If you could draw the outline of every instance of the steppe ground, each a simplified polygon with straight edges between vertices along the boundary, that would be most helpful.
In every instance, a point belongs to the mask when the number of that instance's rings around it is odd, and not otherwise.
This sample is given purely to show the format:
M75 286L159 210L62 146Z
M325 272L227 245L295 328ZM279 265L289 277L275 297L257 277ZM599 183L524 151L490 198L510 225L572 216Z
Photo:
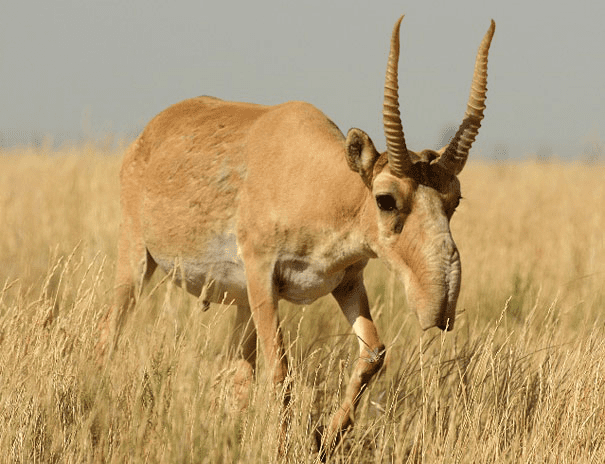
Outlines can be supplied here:
M444 335L435 329L421 333L414 315L407 310L402 285L376 261L365 272L376 323L389 350L387 364L361 401L355 425L332 457L332 462L363 463L605 463L605 166L601 164L520 162L492 163L471 160L461 175L464 198L451 224L462 257L463 279L455 331ZM23 149L0 153L0 454L2 462L266 463L278 461L279 401L263 374L262 361L245 410L238 411L232 399L234 368L227 355L233 308L216 306L202 313L196 301L158 274L126 326L124 336L111 362L96 364L97 321L110 305L120 217L118 175L121 150L109 153L91 145L59 151ZM280 310L292 368L293 390L287 462L302 463L316 460L314 432L337 406L358 344L335 304L329 297L305 308L283 304Z

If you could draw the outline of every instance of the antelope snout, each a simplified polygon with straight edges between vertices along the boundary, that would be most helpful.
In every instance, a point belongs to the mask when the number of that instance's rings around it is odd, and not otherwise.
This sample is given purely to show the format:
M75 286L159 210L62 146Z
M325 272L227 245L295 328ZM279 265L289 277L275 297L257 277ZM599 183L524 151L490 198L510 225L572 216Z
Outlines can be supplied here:
M420 326L424 330L434 327L449 331L453 329L455 320L456 306L460 288L461 274L461 267L459 253L452 239L443 241L440 252L441 258L440 264L425 283L425 290L420 292L424 297L424 301L418 301L416 307Z

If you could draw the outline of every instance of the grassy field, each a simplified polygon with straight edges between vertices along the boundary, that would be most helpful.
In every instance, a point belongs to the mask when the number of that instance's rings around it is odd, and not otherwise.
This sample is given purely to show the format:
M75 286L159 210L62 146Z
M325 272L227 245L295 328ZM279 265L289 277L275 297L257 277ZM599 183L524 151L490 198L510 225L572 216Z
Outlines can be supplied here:
M414 315L407 310L402 285L377 262L369 266L365 275L376 321L388 351L387 364L360 403L354 428L333 455L332 462L363 463L605 463L605 165L527 163L487 164L471 161L461 175L464 198L451 224L462 258L463 278L456 329L445 335L434 329L422 334ZM103 153L91 146L58 153L17 151L0 155L0 350L0 454L2 462L33 462L265 463L277 461L279 411L276 396L260 369L247 410L239 411L232 399L234 366L227 357L232 308L216 306L202 313L193 299L157 275L152 290L136 308L112 362L99 366L94 356L98 320L110 304L119 217L119 153ZM334 301L327 297L306 308L283 304L280 309L293 374L292 419L288 463L315 462L314 430L326 420L337 405L358 345Z

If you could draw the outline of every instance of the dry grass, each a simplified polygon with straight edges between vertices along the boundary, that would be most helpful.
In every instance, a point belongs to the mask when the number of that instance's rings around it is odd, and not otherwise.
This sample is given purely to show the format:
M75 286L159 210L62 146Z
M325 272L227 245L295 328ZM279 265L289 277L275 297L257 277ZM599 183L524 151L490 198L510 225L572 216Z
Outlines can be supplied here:
M433 330L422 334L405 306L401 285L377 263L370 266L366 276L379 329L389 347L388 365L363 398L354 427L333 457L333 462L520 463L605 462L605 341L602 314L605 304L605 170L604 166L526 163L502 165L471 163L462 174L464 199L451 225L463 258L463 283L456 331L445 335ZM277 461L278 400L262 374L253 387L249 409L236 413L231 399L233 368L226 357L231 309L217 306L204 314L196 309L196 301L165 283L137 307L113 363L98 367L93 360L97 321L110 302L119 213L117 176L120 156L85 147L70 153L12 153L0 155L0 219L4 227L0 243L0 452L3 462L139 462L264 463ZM357 346L335 304L328 297L305 309L283 304L282 311L294 385L288 462L314 462L313 431L335 408Z

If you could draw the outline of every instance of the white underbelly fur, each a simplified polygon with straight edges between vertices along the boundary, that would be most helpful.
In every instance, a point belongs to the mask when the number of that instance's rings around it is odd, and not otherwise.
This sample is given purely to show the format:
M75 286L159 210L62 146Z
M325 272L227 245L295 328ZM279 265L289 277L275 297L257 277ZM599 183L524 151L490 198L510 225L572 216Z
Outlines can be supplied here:
M226 234L215 238L196 256L185 256L181 257L167 256L163 253L150 249L149 252L160 268L173 277L175 283L184 287L192 294L199 297L208 302L227 304L247 304L246 279L244 265L237 251L237 246L234 234Z
M309 304L321 297L329 293L340 284L345 274L344 270L330 274L326 274L318 263L296 258L298 259L285 259L279 262L276 267L276 283L278 287L280 297L297 304Z
M246 285L246 274L244 264L240 256L234 234L225 234L212 240L207 248L196 257L173 257L149 250L150 254L160 267L173 278L175 283L184 287L189 292L207 302L242 305L248 304ZM328 274L324 273L322 264L315 262L309 257L279 257L276 263L273 277L280 297L296 304L308 304L329 293L338 286L345 274L344 270Z

